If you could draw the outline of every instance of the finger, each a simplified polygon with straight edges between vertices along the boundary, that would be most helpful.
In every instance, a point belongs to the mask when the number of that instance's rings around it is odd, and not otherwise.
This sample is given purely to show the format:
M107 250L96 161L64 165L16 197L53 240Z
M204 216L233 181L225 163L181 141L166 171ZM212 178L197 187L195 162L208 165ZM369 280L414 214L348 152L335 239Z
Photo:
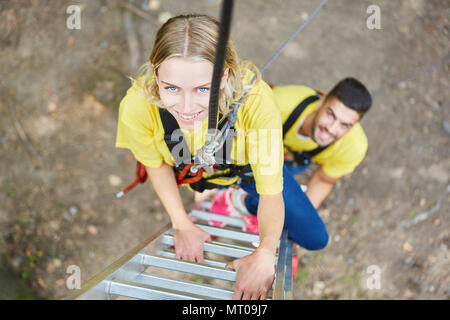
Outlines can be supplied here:
M232 261L227 263L225 267L225 269L227 269L236 270L234 264L235 260Z
M232 300L241 300L242 296L243 293L241 289L237 288L236 288L232 297Z
M201 253L197 254L195 258L196 262L200 263L204 263L204 256L202 251Z
M247 289L246 291L244 291L242 296L242 300L250 300L251 298L251 291L250 293Z
M261 293L260 300L266 300L267 298L267 291L265 291Z
M205 234L208 236L205 237L205 241L210 243L211 241L212 243L212 238L210 234L208 233Z

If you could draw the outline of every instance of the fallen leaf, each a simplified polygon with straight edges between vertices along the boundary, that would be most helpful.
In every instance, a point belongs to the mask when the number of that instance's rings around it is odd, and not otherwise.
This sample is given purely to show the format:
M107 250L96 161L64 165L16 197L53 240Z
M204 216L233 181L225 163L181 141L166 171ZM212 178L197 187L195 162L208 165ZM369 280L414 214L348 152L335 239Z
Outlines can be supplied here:
M38 282L41 287L45 289L47 287L43 279L42 278L38 278Z
M30 243L26 249L25 253L28 258L30 256L32 252L32 247Z
M54 264L51 262L50 261L47 265L47 272L50 273L54 272L55 268Z
M414 294L411 290L407 289L406 291L405 289L404 296L406 298L410 298L414 297Z
M67 39L67 46L68 48L72 48L74 44L74 39L72 35L69 35Z
M65 284L66 280L64 279L59 279L55 281L56 286L60 286Z
M98 233L98 229L93 225L89 225L87 228L89 233L93 234L91 235L96 235Z
M432 263L436 262L437 258L434 256L429 256L427 260L431 263Z
M155 11L159 10L160 6L160 1L158 0L149 0L148 8L153 11Z
M124 157L124 162L128 164L129 163L133 161L133 159L134 159L132 155L128 154Z
M413 251L413 247L407 242L404 242L403 246L403 250L409 252Z
M56 111L57 107L57 105L54 101L50 101L47 106L47 110L50 112L52 112Z
M420 203L419 202L420 207L424 207L426 203L426 200L423 198L421 198Z
M108 177L110 185L114 187L118 186L122 184L122 179L119 177L115 175L109 175L109 177Z

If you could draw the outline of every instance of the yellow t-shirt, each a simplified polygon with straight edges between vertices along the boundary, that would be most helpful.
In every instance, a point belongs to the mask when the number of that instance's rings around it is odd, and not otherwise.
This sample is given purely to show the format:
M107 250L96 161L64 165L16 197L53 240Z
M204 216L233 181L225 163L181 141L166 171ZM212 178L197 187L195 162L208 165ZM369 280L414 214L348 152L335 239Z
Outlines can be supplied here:
M235 124L236 135L232 141L230 158L236 165L245 165L250 163L254 176L257 192L261 194L276 194L282 192L283 186L283 177L282 173L283 163L282 124L279 111L275 103L272 91L265 81L261 81L252 88L238 110L237 120ZM148 102L141 89L134 85L127 92L120 104L116 142L116 147L129 149L134 155L137 160L146 166L154 168L160 167L163 161L171 166L175 165L172 155L164 140L164 131L157 106ZM191 155L195 156L197 149L204 145L208 124L207 117L200 127L193 130L182 130ZM246 84L250 82L252 75L249 71L242 82ZM209 176L204 172L204 177Z
M359 165L364 158L368 148L368 141L365 133L361 125L357 123L341 138L332 145L320 153L311 158L313 162L321 164L323 170L329 177L338 178L350 173ZM284 124L297 105L306 98L317 93L312 89L305 86L292 86L282 86L273 88L276 103L280 109L282 120ZM316 110L317 102L312 103L304 110L284 137L284 145L294 151L311 151L319 146L311 139L306 139L298 134L299 128L307 116Z

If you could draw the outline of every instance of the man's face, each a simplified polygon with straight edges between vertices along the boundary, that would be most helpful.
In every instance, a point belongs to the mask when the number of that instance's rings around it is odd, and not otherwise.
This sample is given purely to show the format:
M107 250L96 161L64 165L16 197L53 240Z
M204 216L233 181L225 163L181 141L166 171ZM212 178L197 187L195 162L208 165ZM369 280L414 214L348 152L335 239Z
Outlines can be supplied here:
M315 117L313 120L312 135L313 140L320 146L325 146L330 144L343 137L360 119L360 117L358 113L352 109L347 107L337 98L334 97L329 99L322 98L323 100L318 102L321 104Z

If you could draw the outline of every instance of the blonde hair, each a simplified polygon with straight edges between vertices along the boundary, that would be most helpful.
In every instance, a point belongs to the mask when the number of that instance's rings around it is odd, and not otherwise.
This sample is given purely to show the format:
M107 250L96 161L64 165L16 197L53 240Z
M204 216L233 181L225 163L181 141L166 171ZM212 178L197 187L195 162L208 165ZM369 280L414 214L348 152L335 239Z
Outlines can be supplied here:
M181 57L191 59L194 61L208 61L214 64L215 53L217 44L219 28L219 22L210 16L197 14L191 14L187 15L180 15L172 18L162 25L157 33L151 53L148 61L139 68L137 79L130 78L133 84L138 86L149 102L163 108L159 95L159 90L155 76L160 65L169 58L176 57ZM230 39L228 43L224 65L224 70L229 69L228 74L228 78L224 87L219 96L219 111L221 115L221 120L225 118L232 109L232 107L242 96L245 92L258 83L261 78L259 70L249 61L239 61ZM242 81L248 70L252 71L256 77L256 81L244 87Z

